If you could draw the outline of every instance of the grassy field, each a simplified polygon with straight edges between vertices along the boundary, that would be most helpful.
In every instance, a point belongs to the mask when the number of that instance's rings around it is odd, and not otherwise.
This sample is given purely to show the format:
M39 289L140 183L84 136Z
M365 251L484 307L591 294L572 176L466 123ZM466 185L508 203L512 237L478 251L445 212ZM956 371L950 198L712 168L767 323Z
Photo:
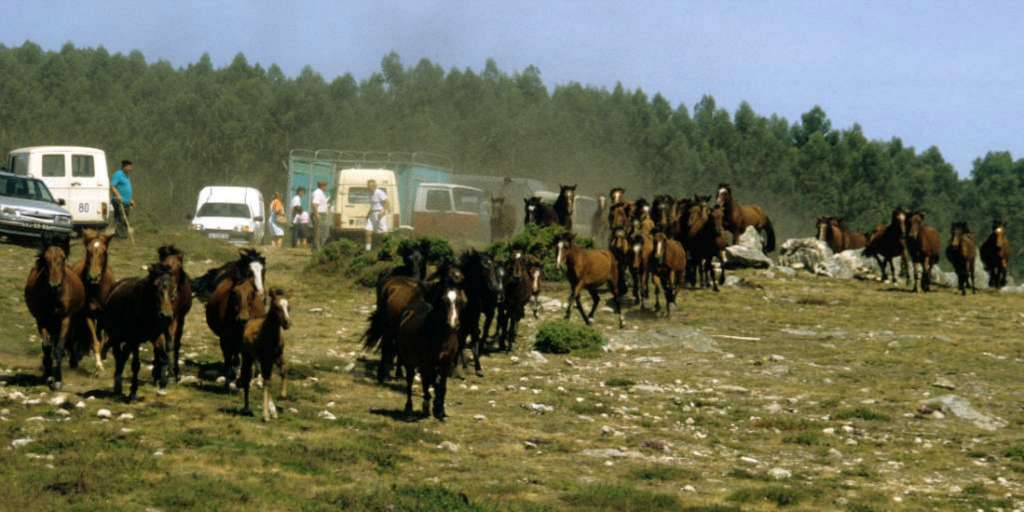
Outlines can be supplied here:
M485 375L450 383L447 422L403 419L400 387L376 385L370 374L376 355L362 353L359 339L373 294L338 277L306 273L308 252L268 249L268 282L292 293L293 328L287 333L291 386L280 419L265 425L256 417L239 416L241 398L214 384L221 355L197 302L185 327L183 372L192 378L159 397L148 383L140 389L141 401L129 405L110 399L112 358L106 374L98 377L88 359L80 371L65 371L65 405L33 377L40 374L39 341L21 295L34 250L2 244L0 336L0 510L606 510L610 511L845 510L1012 510L1024 507L1024 342L1024 297L988 292L963 298L946 289L917 296L876 283L743 271L741 284L718 293L685 291L671 322L630 308L624 332L613 328L613 314L598 313L599 327L611 343L598 355L538 356L529 351L537 323L528 319L516 353L485 357ZM112 263L117 277L140 274L162 240L175 240L189 251L188 270L195 275L231 256L233 250L184 236L144 234L135 246L119 240L113 244ZM955 414L922 414L920 404L943 394L962 398L994 424L991 431ZM553 284L544 295L564 300L565 289ZM111 410L111 420L98 418L99 409Z

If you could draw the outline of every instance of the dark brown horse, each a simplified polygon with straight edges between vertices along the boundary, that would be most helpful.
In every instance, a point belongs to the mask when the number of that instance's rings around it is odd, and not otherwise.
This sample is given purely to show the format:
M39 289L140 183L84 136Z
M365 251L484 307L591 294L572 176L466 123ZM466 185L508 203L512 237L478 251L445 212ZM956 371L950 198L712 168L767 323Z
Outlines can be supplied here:
M907 247L906 236L908 217L907 212L902 208L898 207L892 210L889 224L885 226L879 225L870 236L864 251L864 256L875 258L881 270L883 283L887 280L886 268L890 268L893 285L897 283L897 273L894 267L893 259L900 256L904 265L910 266L910 259ZM906 274L906 283L910 284L909 270Z
M652 261L654 250L653 237L641 230L636 230L630 240L629 269L633 284L632 292L635 302L641 306L641 310L646 309L646 301L649 296L649 287L653 270ZM655 294L656 298L660 291L656 290Z
M760 205L754 204L739 204L734 197L730 185L726 184L719 184L716 203L724 209L725 221L725 227L733 234L732 244L738 243L740 234L744 232L748 226L752 226L760 232L764 232L765 240L763 247L765 254L775 250L775 235L771 220Z
M982 245L980 251L981 260L989 276L989 286L993 288L1003 288L1007 282L1007 272L1011 250L1009 241L1006 234L1006 224L999 220L994 220L992 224L992 232Z
M192 306L192 292L191 281L184 268L184 252L172 245L165 245L157 249L158 257L160 262L169 268L173 285L177 288L174 304L174 321L171 326L171 332L170 347L172 355L172 373L176 382L180 380L180 360L181 340L183 336L185 321Z
M515 218L516 213L515 208L512 204L508 203L504 197L492 197L491 201L492 205L490 224L491 224L491 234L492 240L497 241L505 239L515 234L516 223Z
M254 249L243 249L239 254L238 259L208 271L203 275L192 281L192 288L195 295L201 301L207 301L223 280L228 279L238 283L248 278L252 278L257 291L262 296L265 292L264 288L266 280L266 258Z
M625 202L625 189L621 187L615 187L610 190L609 195L610 204L614 205L620 203Z
M206 303L205 312L207 324L219 340L223 358L223 369L226 387L231 388L237 385L235 381L237 377L243 338L246 324L250 319L264 316L265 312L263 295L257 288L254 277L249 276L237 279L231 278L222 279Z
M573 219L575 204L576 185L560 185L560 192L553 206L558 218L558 224L562 226L567 232L572 232L573 228Z
M42 239L42 245L27 279L24 291L25 302L36 323L42 343L44 377L52 390L59 390L62 384L62 373L61 366L65 351L69 348L69 333L73 317L86 305L86 291L80 279L67 265L66 261L70 251L70 243L68 237L52 237L48 235Z
M921 267L920 285L924 292L930 291L931 277L931 267L938 263L941 250L941 243L938 231L924 223L925 215L922 211L914 211L907 220L907 246L913 265L912 271L914 278L913 291L918 291L918 267Z
M263 422L269 421L270 417L277 418L277 409L270 395L270 381L274 367L278 367L281 383L279 398L283 399L287 397L286 368L284 357L285 344L283 331L290 328L290 306L287 296L282 289L270 289L269 307L266 316L248 320L243 337L242 355L241 382L244 393L243 404L243 414L251 414L249 403L249 394L254 362L258 362L263 383Z
M976 293L974 277L974 270L976 254L976 245L973 235L965 222L954 222L951 226L950 241L946 249L946 254L955 270L958 280L958 287L962 295L966 295L967 286L971 287L972 293Z
M614 234L615 231L620 229L627 233L632 230L631 220L629 213L629 204L620 201L611 204L608 213L608 221L609 233Z
M103 324L115 356L114 391L115 396L122 396L122 376L129 354L132 359L132 377L130 389L126 401L130 402L136 398L138 387L138 375L140 368L140 346L147 341L153 344L154 358L153 377L161 394L166 386L168 359L166 345L170 339L170 327L174 320L173 306L177 293L169 268L161 263L149 265L147 276L123 279L114 284L103 310Z
M102 307L115 281L114 276L108 265L109 245L115 234L102 234L87 228L82 234L85 256L84 260L74 265L72 270L80 279L85 287L86 297L86 306L79 311L74 320L72 327L72 335L75 339L74 344L76 353L72 357L73 362L77 360L87 347L92 351L97 371L102 372L104 367L101 359L103 334L102 325Z
M398 352L398 332L404 313L412 302L421 298L425 292L425 281L399 275L386 277L378 286L376 310L368 317L368 326L363 336L364 349L371 350L380 349L381 357L377 370L377 381L382 383L389 378L391 365L393 364Z
M559 224L559 217L553 206L545 203L539 197L531 197L524 199L524 208L525 212L524 225L533 224L537 225L541 227L545 227Z
M517 336L519 322L525 317L525 307L539 290L540 263L520 250L514 250L510 259L507 263L503 278L504 300L499 307L498 324L498 332L499 348L511 352Z
M719 291L719 285L724 284L725 276L725 264L724 251L727 244L725 237L725 210L717 205L713 209L704 199L710 198L697 198L690 204L686 224L687 232L683 241L684 246L696 274L693 278L698 279L702 288L710 285L715 292ZM714 274L714 258L719 260L720 274L717 280Z
M653 238L654 246L654 251L651 258L651 265L654 274L657 278L665 296L666 310L666 318L671 317L671 309L676 303L676 292L679 288L680 281L685 274L687 257L684 247L681 243L670 238L663 231L656 231ZM659 309L657 295L655 309Z
M569 319L574 302L586 325L590 324L600 301L599 288L607 283L612 291L614 309L618 319L620 329L625 326L621 310L621 291L619 287L619 274L618 263L614 255L608 250L583 249L575 245L575 236L571 233L565 233L556 240L557 253L556 266L560 269L565 269L570 287L565 319ZM592 306L589 314L585 314L579 296L586 289L592 297Z
M650 212L650 217L656 229L666 232L668 231L673 220L673 216L675 209L675 199L670 195L666 194L662 194L654 197L653 203Z
M459 267L464 277L462 285L462 290L466 298L459 336L459 355L464 370L466 366L464 350L468 338L473 354L476 375L483 376L480 360L482 346L494 318L498 307L504 300L504 291L498 266L490 255L471 249L460 255ZM481 315L484 319L483 330L481 335L480 320Z

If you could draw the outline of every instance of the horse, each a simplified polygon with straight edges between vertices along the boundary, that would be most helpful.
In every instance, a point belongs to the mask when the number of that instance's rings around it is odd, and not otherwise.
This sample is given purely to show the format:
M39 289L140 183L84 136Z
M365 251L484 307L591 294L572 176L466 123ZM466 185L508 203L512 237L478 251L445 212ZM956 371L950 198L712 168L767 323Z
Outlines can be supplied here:
M601 195L597 197L598 206L591 218L592 239L596 242L607 240L610 232L608 223L606 220L608 213L608 201L605 196Z
M398 331L404 313L412 302L422 296L426 285L424 281L400 275L388 277L378 285L377 306L367 319L368 325L362 337L365 350L380 349L381 357L376 376L378 382L382 383L389 378L390 370L398 351L397 343Z
M503 301L504 291L498 266L490 255L471 249L460 255L459 267L464 277L462 287L466 300L459 335L459 355L464 370L467 366L464 355L467 337L469 339L474 358L475 374L483 377L480 360L480 355L483 342L486 338L498 307ZM479 323L481 314L484 318L483 334L482 337Z
M617 280L619 289L624 291L627 290L626 279L626 275L630 266L630 259L632 252L632 245L624 228L617 228L612 234L609 239L608 249L612 254L615 259L618 273Z
M932 266L938 263L941 249L940 235L937 230L924 224L925 214L920 211L915 211L907 219L907 245L913 266L912 271L914 279L913 291L918 291L918 266L921 265L921 289L925 292L930 291L931 278L930 273Z
M148 341L153 344L154 358L153 377L159 388L158 394L163 394L167 381L168 356L166 345L171 338L170 331L174 318L174 305L177 289L173 282L170 269L162 263L149 264L147 276L122 279L115 283L103 308L103 324L115 356L114 395L122 397L122 376L128 357L132 356L132 379L129 393L125 400L129 403L136 398L138 387L138 375L140 368L140 345Z
M634 202L630 208L627 208L627 211L631 212L631 223L632 227L631 234L641 233L649 236L655 227L655 223L651 217L651 207L644 198L640 198Z
M610 190L609 195L610 204L616 204L624 202L625 193L625 189L621 187L615 187Z
M171 337L169 341L172 345L172 371L175 382L180 381L180 358L181 342L184 332L185 321L192 306L192 283L184 268L184 252L172 245L166 245L158 248L157 252L159 261L170 269L172 282L176 289L176 295L173 306L174 310L174 321L171 325Z
M766 254L774 251L776 242L774 229L771 220L760 205L754 204L739 204L734 197L729 184L719 184L716 203L724 209L725 221L725 226L732 234L734 244L738 243L740 234L744 232L748 226L752 226L760 232L764 231L765 239L763 249Z
M712 209L704 198L697 197L690 205L686 223L687 231L683 244L687 254L689 255L696 274L693 278L695 282L699 277L700 285L703 289L710 284L713 290L717 292L720 284L724 284L725 276L724 251L727 244L725 237L725 210L717 205ZM715 280L713 258L718 258L720 265L720 277Z
M70 253L70 240L66 237L55 237L45 235L33 266L30 270L24 289L25 302L35 321L42 343L44 377L52 390L59 390L62 385L61 362L70 340L69 333L73 317L86 305L87 298L85 288L80 278L65 264Z
M109 245L115 234L101 234L91 228L82 231L82 238L85 251L85 258L73 266L72 270L79 278L85 287L86 299L86 307L82 308L76 316L71 327L74 350L71 360L76 365L85 346L91 347L97 371L102 372L104 368L101 357L103 335L101 319L102 315L102 306L115 281L114 276L109 267L108 262ZM89 336L87 340L83 339L87 332Z
M1007 272L1011 250L1006 233L1006 226L1004 222L996 219L992 223L992 232L981 246L980 251L981 260L989 276L989 286L993 288L1001 288L1007 284Z
M499 348L511 353L518 332L518 325L525 315L525 307L539 291L540 263L516 249L507 264L502 284L504 299L499 307L497 336L499 341Z
M654 245L652 236L642 231L635 231L630 240L630 247L629 268L633 283L633 294L635 302L641 306L641 310L646 309L646 300L649 296L649 287L652 266L651 262L654 252ZM660 290L655 290L656 298Z
M891 271L893 285L897 283L897 276L893 261L894 257L901 257L904 264L909 266L910 262L906 240L907 222L907 211L900 207L892 209L889 225L878 225L870 236L863 253L866 257L874 257L881 269L883 283L887 280L886 270L887 266ZM908 271L906 277L906 283L910 285L910 276Z
M954 222L951 226L950 242L946 249L946 254L956 272L958 280L958 287L962 295L966 295L966 290L969 284L972 294L976 294L974 271L976 248L974 237L965 222Z
M853 250L865 248L867 241L867 236L862 233L854 231L850 231L845 228L842 217L831 217L831 223L834 230L838 229L842 234L843 242L843 250Z
M257 287L253 276L242 277L235 276L221 280L204 307L207 324L213 333L218 337L223 358L223 370L225 379L225 387L229 389L235 386L245 327L249 319L262 317L265 313L263 295Z
M653 238L654 250L651 259L651 265L654 274L658 279L661 289L665 295L666 311L666 318L670 318L672 306L676 304L676 289L681 277L685 274L687 257L685 249L681 243L669 237L662 231L656 231ZM657 294L655 309L659 309Z
M515 209L513 205L506 202L505 197L492 197L491 202L491 216L490 223L492 240L502 240L514 235L516 226L515 219Z
M269 306L266 316L259 318L250 318L246 325L243 336L242 353L241 382L243 390L243 414L251 414L249 403L249 394L254 362L258 361L263 384L263 421L267 422L272 417L277 420L277 409L270 395L270 383L273 367L277 367L281 382L279 399L287 399L286 367L283 355L285 346L283 331L290 328L290 308L286 293L278 287L269 291Z
M564 233L556 239L557 254L556 259L556 267L560 270L565 269L570 288L565 317L566 321L570 318L574 302L585 323L589 326L600 301L598 290L601 285L608 284L612 290L614 310L618 317L619 329L624 328L624 322L621 309L621 291L619 287L619 276L618 263L614 255L609 250L583 249L575 245L575 236L571 233ZM589 315L584 313L579 294L585 289L591 294L592 305Z
M652 207L650 211L650 217L656 228L664 231L668 230L673 219L673 215L675 204L675 200L671 195L665 194L655 196Z
M406 396L405 413L409 415L413 413L412 390L416 370L420 372L423 391L423 416L431 414L430 387L434 386L433 416L441 422L446 418L445 403L448 376L458 357L461 314L467 301L461 289L463 279L459 270L449 262L444 262L437 273L438 279L421 293L415 296L402 313L397 326L398 363L405 368Z
M559 217L553 206L545 203L538 197L524 198L525 212L524 225L534 224L540 227L546 227L559 224Z
M833 252L837 254L846 250L864 248L868 239L863 234L846 230L842 225L842 219L835 217L819 217L816 225L818 233L817 239L825 242Z
M558 218L558 224L562 226L565 230L571 232L573 229L573 218L575 203L575 195L576 185L560 185L560 192L553 206L555 212Z
M632 227L629 211L629 205L624 202L620 201L612 203L608 213L608 227L609 233L613 233L617 230L630 231Z
M191 286L196 297L205 302L218 287L222 280L231 278L236 284L247 278L251 277L258 293L262 295L266 292L264 288L266 280L266 258L254 249L243 249L239 254L238 259L208 271L203 275L192 281Z

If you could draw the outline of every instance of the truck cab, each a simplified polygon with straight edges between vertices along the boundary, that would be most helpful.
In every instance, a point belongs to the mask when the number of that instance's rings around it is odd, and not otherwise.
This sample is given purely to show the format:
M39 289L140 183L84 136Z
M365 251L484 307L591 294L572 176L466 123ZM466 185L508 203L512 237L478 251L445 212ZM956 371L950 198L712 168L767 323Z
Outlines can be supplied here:
M56 200L62 200L72 216L72 223L75 229L90 228L102 229L107 226L111 213L109 172L104 150L73 146L37 146L15 149L9 153L6 166L14 175L34 177L44 182Z
M240 245L261 244L265 233L265 210L262 193L255 188L234 186L208 186L199 191L195 212L191 219L191 228L204 234L212 239L217 239Z

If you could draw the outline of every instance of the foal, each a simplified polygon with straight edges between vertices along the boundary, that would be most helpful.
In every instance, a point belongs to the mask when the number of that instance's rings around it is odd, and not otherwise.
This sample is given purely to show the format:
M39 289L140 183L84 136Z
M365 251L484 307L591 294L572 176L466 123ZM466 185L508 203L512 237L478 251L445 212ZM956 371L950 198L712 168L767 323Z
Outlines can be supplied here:
M281 381L281 388L279 396L282 400L287 397L285 361L283 355L285 344L283 331L290 328L290 314L288 298L283 290L276 288L269 291L270 303L266 317L250 319L246 324L242 347L241 383L244 393L244 401L243 414L251 414L249 403L249 394L254 362L258 362L263 382L263 422L269 421L271 417L277 419L276 407L270 396L270 381L274 365L278 368Z
M969 283L972 293L976 293L974 272L976 247L974 238L965 222L954 222L951 227L951 238L946 250L947 257L953 266L958 278L958 286L962 295L966 295L966 290Z
M70 250L70 241L66 238L56 239L45 237L35 263L28 276L24 290L25 303L35 320L42 344L44 376L52 390L59 390L62 384L61 363L69 340L68 336L72 319L85 305L86 295L84 287L78 276L67 267L66 260Z
M589 326L600 301L598 290L601 285L609 284L613 295L613 306L618 317L619 329L625 327L621 309L621 290L619 286L619 277L618 262L609 250L585 250L574 245L575 236L571 233L565 233L557 239L557 249L556 266L560 269L565 268L570 287L565 316L566 321L570 318L574 302L585 323ZM584 313L579 294L585 289L591 294L592 306L589 315Z

